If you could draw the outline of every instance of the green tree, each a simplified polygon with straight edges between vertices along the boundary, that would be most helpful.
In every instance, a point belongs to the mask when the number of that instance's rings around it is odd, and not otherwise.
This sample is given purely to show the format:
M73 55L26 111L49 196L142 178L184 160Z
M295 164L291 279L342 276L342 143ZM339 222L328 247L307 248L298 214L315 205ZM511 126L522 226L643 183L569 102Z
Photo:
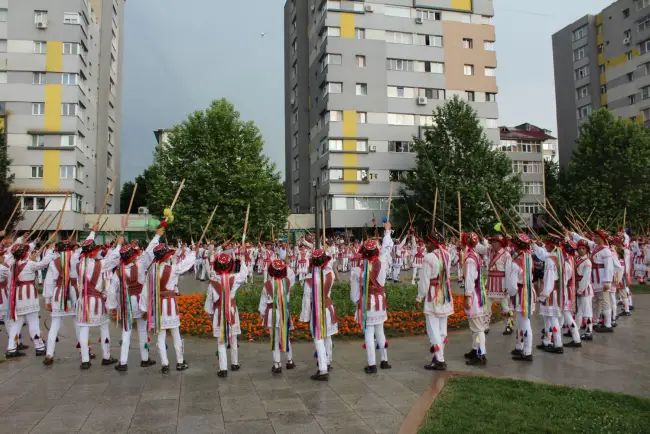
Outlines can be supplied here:
M476 111L468 104L456 96L433 111L434 126L424 129L424 139L415 138L416 162L414 170L408 174L400 192L401 200L396 206L397 217L404 221L404 209L406 204L412 216L417 211L418 216L415 220L415 228L424 232L431 222L431 217L416 207L416 203L429 210L433 210L435 191L438 187L438 199L437 216L454 228L458 227L457 191L461 193L463 231L480 230L486 235L493 231L496 219L488 200L488 192L494 202L507 210L519 202L522 194L520 176L513 175L511 162L505 154L495 149L480 125ZM501 216L506 227L511 227L506 216ZM437 224L437 230L443 230L442 224Z
M194 112L171 133L168 146L155 150L154 161L147 174L147 191L148 205L152 213L161 216L165 207L169 207L181 180L185 179L185 185L174 209L175 220L168 230L175 236L187 238L191 223L194 239L198 238L201 227L205 225L213 208L218 204L218 209L212 222L209 234L227 238L234 236L241 237L247 204L250 204L248 239L255 240L262 231L269 238L272 231L277 234L284 228L289 212L280 175L275 166L262 152L264 143L259 130L252 121L243 121L232 103L226 99L214 100L206 110Z
M0 128L0 204L2 204L0 207L0 229L2 229L11 215L16 204L20 199L14 193L10 191L10 187L14 179L14 174L10 172L11 159L8 156L8 152L6 144L6 139L4 130ZM19 210L14 217L8 230L12 230L21 219L21 213Z
M139 207L148 207L147 198L147 189L149 168L144 170L143 174L137 176L134 181L130 181L123 184L120 196L120 205L121 213L126 213L128 209L134 187L137 183L137 188L131 209L131 214L136 214Z
M577 148L568 167L564 197L565 203L571 203L574 209L585 218L594 209L589 226L599 226L613 230L621 228L623 211L627 207L627 223L636 229L648 227L648 218L647 205L650 200L650 134L645 126L618 119L604 108L591 114L588 120L581 125Z

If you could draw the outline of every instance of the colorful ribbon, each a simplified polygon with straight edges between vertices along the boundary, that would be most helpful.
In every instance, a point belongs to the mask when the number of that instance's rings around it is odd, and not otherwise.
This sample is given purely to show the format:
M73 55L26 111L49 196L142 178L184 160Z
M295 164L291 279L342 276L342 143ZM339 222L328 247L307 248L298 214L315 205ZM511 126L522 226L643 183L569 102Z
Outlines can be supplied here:
M70 296L70 265L71 251L65 251L60 253L59 258L60 262L61 276L59 276L62 280L62 286L60 289L62 292L60 299L60 311L69 312L72 307Z
M326 297L325 292L323 271L321 267L313 266L312 271L312 329L314 340L321 340L327 337L325 301Z
M271 349L274 350L279 339L279 351L286 352L290 351L289 336L289 324L290 320L289 305L289 295L288 291L289 285L287 278L276 279L274 277L271 281L273 293L273 308L272 317L271 340ZM276 332L276 328L279 328L279 337ZM280 327L275 327L277 323Z
M132 320L133 322L131 299L127 281L127 269L125 264L120 264L120 271L121 275L120 282L120 309L117 313L118 317L118 321L122 321L122 327L124 331L130 331L132 328Z

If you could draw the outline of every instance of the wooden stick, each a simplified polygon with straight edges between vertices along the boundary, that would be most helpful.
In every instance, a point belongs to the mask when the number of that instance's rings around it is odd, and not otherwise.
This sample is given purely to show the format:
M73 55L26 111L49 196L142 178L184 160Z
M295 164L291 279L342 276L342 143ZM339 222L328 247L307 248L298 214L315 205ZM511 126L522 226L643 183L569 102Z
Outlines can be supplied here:
M101 232L104 227L106 224L108 220L108 217L106 217L102 225L99 227L98 232Z
M584 231L589 231L589 228L586 222L585 221L577 211L578 210L573 209L573 211L575 215L581 223ZM596 208L592 209L592 212L593 214L593 210ZM590 218L591 216L591 212L589 216Z
M285 249L285 264L288 268L289 262L289 240L291 228L290 220L288 220L287 223L287 237Z
M387 218L387 222L390 222L391 212L392 197L393 183L392 181L389 181L389 196L388 205Z
M454 234L459 235L460 235L457 230L450 225L445 222L439 218L436 220L440 222L451 230L452 230ZM423 210L426 213L431 216L433 216L431 212L432 211L427 210L423 207L417 203L416 202L416 206L417 206Z
M59 215L59 218L55 232L53 233L46 243L45 242L38 251L37 254L41 253L46 246L53 240L55 239L60 229L66 205L69 197L69 193L67 193L65 197L63 206Z
M34 221L32 225L29 229L29 230L27 231L31 233L34 228L36 224L40 219L45 211L48 207L51 202L51 200L48 200L44 207L41 211L37 217Z
M242 238L242 245L246 243L245 242L248 226L249 213L250 209L250 204L248 204L246 213L245 217L245 221ZM261 237L261 232L260 235Z
M489 192L486 192L487 196L494 213L498 220L501 227L506 235L507 235L507 231L500 217L499 213L498 213L494 204L489 194Z
M548 199L545 199L545 201L549 206L555 216L558 221L560 220L559 216L556 212L552 205Z
M585 222L585 225L587 225L591 218L596 208L597 207L594 207L588 216Z
M539 201L536 197L535 199L537 202L547 213L560 227L566 230L566 229L562 223L557 220L553 214L543 205Z
M458 200L458 230L461 235L462 233L462 211L461 198L460 191L457 192Z
M76 228L72 233L68 239L68 241L71 241L74 237L77 232Z
M47 223L48 224L44 225L37 235L37 238L40 238L43 232L47 230L56 217L58 216L61 211L59 209L55 214L50 217L49 219L45 220Z
M626 208L627 210L626 206L624 209L623 220L623 231L625 231L626 225Z
M525 219L522 217L514 206L512 206L512 208L519 217L524 223L526 226L531 232L538 240L541 239L537 233L529 226Z
M109 199L115 183L117 179L117 177L115 177L112 181L108 189L99 215L98 216L95 224L99 224L100 221L105 211L107 203Z
M435 221L437 213L437 209L438 193L438 189L436 186L434 201L434 205L432 219L432 230L435 230Z
M323 250L327 249L326 235L325 224L326 221L325 216L325 204L323 203L321 209L322 207L322 236Z
M126 215L126 219L124 225L120 234L120 236L124 234L125 230L125 229L128 225L128 222L130 217L130 213L134 199L137 190L138 184L136 183L135 182L130 201L127 211Z
M184 186L185 180L186 179L183 179L180 184L175 195L171 205L170 207L170 211L173 211L173 209L179 197L181 191Z
M6 232L12 220L21 204L23 199L26 192L26 190L24 190L22 195L20 199L19 198L10 216L3 229L3 232Z
M203 230L203 231L199 240L199 245L202 241L207 231L214 216L218 206L218 203L214 208L211 214L210 215L207 223Z

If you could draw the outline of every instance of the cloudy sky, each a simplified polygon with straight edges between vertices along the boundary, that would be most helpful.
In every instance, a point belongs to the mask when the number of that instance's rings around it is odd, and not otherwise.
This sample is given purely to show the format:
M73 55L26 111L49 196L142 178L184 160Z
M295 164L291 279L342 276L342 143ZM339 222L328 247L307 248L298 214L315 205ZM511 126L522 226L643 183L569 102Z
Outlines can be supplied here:
M286 0L184 0L134 0L126 3L122 143L122 182L133 179L151 162L155 139L153 130L172 126L182 121L192 111L205 108L214 99L226 97L232 101L245 120L254 120L261 130L265 140L265 151L284 174L283 6ZM512 125L527 122L556 131L556 124L551 39L552 34L583 15L597 13L613 0L546 0L542 3L525 0L494 0L497 43L500 124ZM259 37L261 32L267 33L264 38Z

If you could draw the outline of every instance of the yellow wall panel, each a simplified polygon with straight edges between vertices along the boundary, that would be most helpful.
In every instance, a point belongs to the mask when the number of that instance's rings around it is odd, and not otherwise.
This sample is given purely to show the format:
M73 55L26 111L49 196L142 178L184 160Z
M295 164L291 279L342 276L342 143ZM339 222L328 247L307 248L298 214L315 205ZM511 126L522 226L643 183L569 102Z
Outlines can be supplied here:
M601 65L605 64L605 57L604 53L599 53L598 56L598 64Z
M602 31L597 33L597 44L599 45L604 44L604 37Z
M46 58L46 72L62 72L62 53L63 51L62 47L63 43L56 41L48 41L46 49L47 49Z
M600 78L599 76L600 80L599 81L601 85L604 85L606 82L606 74L604 73L600 73Z
M43 153L43 189L50 191L56 191L59 189L60 171L60 151L56 150L45 150Z
M597 25L601 25L602 23L602 14L598 14L596 17L597 21L596 22Z
M62 85L58 84L49 84L45 86L45 105L44 128L47 131L61 131L61 101Z
M620 65L626 62L627 60L627 55L628 54L624 53L620 55L608 60L606 65L606 69L609 69Z
M640 56L640 49L641 48L637 47L632 50L633 52L633 57L636 57Z
M355 38L355 13L340 12L340 16L341 38Z
M358 192L357 176L358 158L356 143L357 130L356 115L356 111L345 110L343 114L343 135L347 138L343 140L343 151L346 152L343 156L343 166L350 169L344 169L343 174L343 180L347 182L344 186L344 193L349 194L354 194Z
M643 114L638 114L640 115L637 115L635 120L637 125L643 125L644 122L644 118Z
M470 11L472 10L472 0L452 0L451 4L451 8L454 9Z
M347 110L343 112L343 135L347 138L356 138L357 132L356 111Z
M605 93L606 94L601 94L601 107L602 107L608 104L607 94Z

